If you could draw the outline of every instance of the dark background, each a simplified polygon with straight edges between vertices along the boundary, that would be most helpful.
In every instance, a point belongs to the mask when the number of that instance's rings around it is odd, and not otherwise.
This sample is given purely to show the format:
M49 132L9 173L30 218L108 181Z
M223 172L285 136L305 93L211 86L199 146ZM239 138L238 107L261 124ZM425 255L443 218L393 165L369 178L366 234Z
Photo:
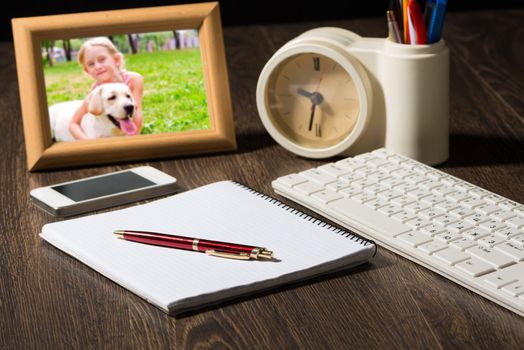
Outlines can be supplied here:
M223 26L309 21L385 16L389 1L381 0L362 1L340 0L304 0L300 1L272 0L222 0L220 3ZM60 0L33 2L15 0L7 2L0 14L0 41L12 40L10 18L82 12L157 6L203 2L205 1L178 1L154 0L150 1L124 0L91 1L79 0ZM475 1L451 0L447 4L448 11L469 11L516 7L523 7L522 1L512 0L479 0Z

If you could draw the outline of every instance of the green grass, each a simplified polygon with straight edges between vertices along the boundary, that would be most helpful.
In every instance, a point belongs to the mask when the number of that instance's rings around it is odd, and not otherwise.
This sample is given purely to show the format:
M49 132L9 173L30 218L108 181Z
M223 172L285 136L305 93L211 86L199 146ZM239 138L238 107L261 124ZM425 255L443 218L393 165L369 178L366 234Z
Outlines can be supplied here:
M181 49L183 50L165 51L150 53L141 53L134 55L126 55L126 70L140 73L144 78L144 91L142 104L143 116L143 123L142 134L152 134L193 130L204 130L210 127L200 53L199 49ZM84 73L77 62L68 62L49 67L44 67L47 97L49 105L64 101L84 99L94 81Z

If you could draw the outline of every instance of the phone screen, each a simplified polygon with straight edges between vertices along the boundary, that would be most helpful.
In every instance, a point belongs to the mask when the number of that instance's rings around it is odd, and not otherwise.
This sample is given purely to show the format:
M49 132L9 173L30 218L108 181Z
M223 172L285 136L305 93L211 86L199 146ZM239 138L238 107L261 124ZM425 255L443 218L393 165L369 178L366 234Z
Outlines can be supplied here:
M95 198L114 194L126 191L138 189L149 186L155 185L155 183L133 172L129 171L127 172L118 173L68 184L53 186L52 188L63 195L76 202Z

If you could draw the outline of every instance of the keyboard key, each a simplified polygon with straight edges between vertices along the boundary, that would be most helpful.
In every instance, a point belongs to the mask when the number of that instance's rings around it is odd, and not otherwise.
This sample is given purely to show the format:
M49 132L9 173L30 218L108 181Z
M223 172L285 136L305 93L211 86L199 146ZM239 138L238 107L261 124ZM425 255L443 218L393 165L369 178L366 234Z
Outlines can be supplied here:
M399 191L403 193L407 193L418 189L416 186L409 183L403 183L403 184L393 187L394 190Z
M478 246L467 249L466 252L487 263L490 264L496 268L500 268L514 263L514 260L510 257L492 248Z
M346 174L339 177L338 180L341 181L349 183L351 183L357 180L362 179L362 176L357 174L353 172L353 173Z
M424 203L432 206L436 205L436 204L444 201L445 199L436 195L431 194L431 195L423 197L421 200Z
M461 218L465 218L469 216L473 215L476 213L472 210L467 208L461 207L457 207L459 208L453 209L450 211L450 215L451 214ZM490 220L486 218L486 222L488 220Z
M431 241L431 238L418 232L414 231L413 231L411 232L410 232L398 235L397 237L399 240L404 242L413 247L416 247L421 244Z
M352 200L356 201L362 204L376 199L376 197L370 194L363 192L362 193L352 196Z
M475 212L476 211L484 215L488 215L500 211L500 207L496 206L498 205L489 204L485 204L475 208Z
M466 260L470 258L470 256L459 249L452 247L446 249L437 251L433 255L446 263L450 265L454 265L459 262Z
M517 296L524 293L524 283L519 281L518 282L514 282L510 284L503 287L502 286L502 291L503 291L511 295L512 296Z
M401 169L391 172L391 174L392 176L398 179L403 179L408 176L412 175L412 173L410 170L403 168L399 168Z
M367 202L364 204L374 210L378 210L378 209L389 205L390 204L389 202L378 199L374 199L374 200Z
M451 211L460 207L460 206L458 203L447 200L444 200L443 202L437 203L435 207L444 211Z
M447 243L450 242L461 239L463 237L459 234L453 233L447 230L446 231L436 234L433 238L438 241L445 242Z
M344 217L349 217L363 225L379 232L384 235L394 237L402 233L409 231L409 228L402 224L384 215L376 215L380 212L375 211L370 208L360 205L359 203L348 198L344 198L328 203L328 207L332 209Z
M448 245L444 243L436 241L430 241L430 242L419 245L417 248L428 254L431 254L437 251L448 248Z
M506 242L501 244L495 245L495 249L509 256L515 260L516 261L520 261L524 260L524 248L520 245L516 244L512 242Z
M457 217L450 214L444 214L433 219L434 222L445 226L449 225L455 222L459 221L459 219Z
M457 184L461 183L462 181L454 177L447 175L445 175L441 181L442 181L442 183L451 187L452 187Z
M490 233L489 231L476 227L475 228L469 229L463 232L462 235L467 238L474 240L477 240L484 237L488 236Z
M481 276L494 270L494 268L489 264L481 260L475 258L472 258L456 264L455 267L460 270L471 276L476 277Z
M473 228L471 225L463 221L457 221L447 226L447 229L451 232L456 233L460 233L466 230Z
M511 283L516 282L518 281L516 277L512 275L507 274L505 270L499 270L501 271L497 271L485 276L484 279L487 283L496 288L500 288Z
M521 234L524 233L524 231L515 228L511 228L505 227L504 228L497 230L494 231L494 234L497 235L501 236L507 239Z
M510 241L515 244L517 244L522 247L524 247L524 234L520 234L522 235L519 235L512 237Z
M344 197L336 192L327 189L322 191L313 193L312 197L320 201L325 204L338 199L342 198Z
M450 245L461 250L465 250L469 248L473 247L477 245L477 242L468 238L461 238L461 239L451 242Z
M496 220L491 220L480 224L479 227L492 232L502 229L506 228L507 227L505 223L504 222L500 222Z
M407 221L415 218L416 217L415 214L405 210L402 211L391 216L391 218L392 218L397 221L403 223L407 222Z
M519 204L513 201L506 199L501 202L498 203L498 205L504 209L511 210L513 210L519 207Z
M474 208L479 207L485 204L486 202L481 199L472 198L468 198L468 199L461 200L460 203L461 205L471 209Z
M306 182L295 186L294 188L297 192L302 194L309 195L315 192L323 191L324 187L318 184L311 182Z
M350 184L340 180L336 181L338 182L331 183L326 186L327 189L337 192L343 189L350 187Z
M354 171L360 168L365 167L365 163L361 161L357 160L353 158L346 158L335 163L336 165L342 168L346 168L352 171Z
M405 206L404 207L405 210L415 213L417 213L421 211L430 208L427 205L416 202L413 202Z
M390 177L388 178L383 180L381 183L382 184L390 188L391 188L402 185L405 183L404 180L392 177Z
M388 216L391 216L404 210L402 208L392 204L389 204L388 206L382 207L378 210L379 212Z
M425 197L427 197L431 195L431 192L426 191L422 189L416 189L418 190L410 191L406 194L416 200L419 200Z
M348 187L337 191L341 194L346 197L351 197L351 198L359 194L363 193L364 192L360 189L353 187Z
M482 197L485 201L491 204L496 204L500 203L504 201L504 197L494 194L488 192L484 190L479 190L486 194L486 196Z
M417 214L421 217L428 220L431 220L442 215L443 215L447 214L443 211L432 207L428 207L427 209L422 210Z
M378 171L369 175L368 178L371 180L377 181L378 182L383 181L386 179L390 178L390 175L387 173L381 170Z
M388 188L378 183L377 183L370 186L364 188L364 192L369 192L367 193L375 194L388 190Z
M436 188L432 190L432 192L440 196L446 196L457 191L453 188L449 186L443 185L441 186Z
M367 161L366 163L370 165L378 168L379 167L390 163L385 159L377 157L378 158L374 158Z
M336 177L330 175L317 169L309 169L311 170L304 171L299 174L301 175L309 180L317 183L323 186L336 181Z
M485 276L485 279L491 281L490 284L498 288L516 281L524 281L524 269L522 269L522 265L514 264L503 268L497 271Z
M391 203L399 206L404 206L415 202L415 200L409 196L404 195L402 196L391 199Z
M487 216L480 213L475 212L471 212L474 214L469 215L464 218L464 220L472 224L473 225L478 225L485 222L490 221L490 218Z
M462 191L456 191L446 196L446 198L456 202L459 202L470 199L471 198L466 192Z
M307 182L307 179L302 176L298 174L289 174L291 175L284 176L277 179L276 181L278 181L282 184L290 188L298 184L302 183Z
M366 187L376 184L376 182L375 181L363 178L364 179L355 180L357 181L352 182L352 186L362 189L363 189Z
M513 217L513 218L506 220L505 223L510 227L517 228L524 227L524 218L522 217Z
M385 200L390 200L394 198L399 197L403 195L401 192L392 190L387 190L389 191L384 191L377 194L378 198Z
M331 176L338 177L350 173L351 171L350 169L344 168L332 163L328 163L330 164L323 165L318 168L319 170L324 172Z
M432 180L428 181L426 181L420 184L420 187L426 190L430 191L434 189L442 186L442 184L440 182Z
M432 224L421 228L420 231L422 233L431 236L435 236L435 235L443 232L447 230L446 229L444 226L433 223Z
M423 227L428 226L432 224L431 222L422 218L415 218L405 222L405 224L415 230L418 230Z
M503 242L505 242L505 239L499 236L497 236L492 234L481 238L478 240L478 244L485 247L492 247Z
M516 215L514 212L502 210L502 211L497 212L490 215L490 217L491 217L499 221L503 221L507 220L516 216Z

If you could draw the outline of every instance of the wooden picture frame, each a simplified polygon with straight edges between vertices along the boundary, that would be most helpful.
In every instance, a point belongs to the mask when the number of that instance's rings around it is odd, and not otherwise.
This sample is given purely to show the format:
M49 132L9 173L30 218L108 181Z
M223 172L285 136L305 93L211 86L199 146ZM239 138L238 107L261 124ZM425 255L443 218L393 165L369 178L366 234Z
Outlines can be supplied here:
M12 19L12 23L27 157L27 166L30 171L42 169L59 168L82 165L111 163L124 161L143 160L176 156L236 150L236 145L231 102L218 2L122 10L83 13ZM117 137L67 142L54 142L51 135L42 61L41 47L43 40L53 40L117 34L175 30L197 27L210 123L210 129L204 130Z

